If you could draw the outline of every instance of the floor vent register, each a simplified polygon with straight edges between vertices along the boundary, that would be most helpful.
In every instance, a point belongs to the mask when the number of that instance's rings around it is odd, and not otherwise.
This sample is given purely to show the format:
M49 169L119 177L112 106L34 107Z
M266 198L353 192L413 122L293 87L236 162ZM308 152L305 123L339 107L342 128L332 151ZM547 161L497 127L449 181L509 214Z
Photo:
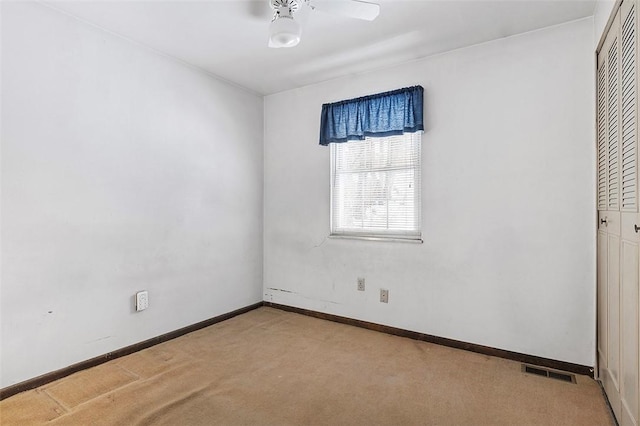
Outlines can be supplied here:
M576 384L576 379L575 375L555 370L546 369L541 367L524 364L522 364L522 372L526 373L554 379L566 382Z

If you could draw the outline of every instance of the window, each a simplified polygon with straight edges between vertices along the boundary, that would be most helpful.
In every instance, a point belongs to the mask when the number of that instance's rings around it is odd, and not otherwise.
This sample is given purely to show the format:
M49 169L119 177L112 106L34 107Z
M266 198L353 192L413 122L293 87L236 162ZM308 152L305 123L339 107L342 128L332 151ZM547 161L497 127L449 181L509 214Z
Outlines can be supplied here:
M421 236L421 193L420 189L421 175L421 132L384 137L368 137L361 141L350 141L346 143L331 143L331 234L339 236L352 236L394 238L419 240Z
M386 92L321 105L320 145L331 146L331 235L413 240L421 241L421 195L420 186L421 136L424 129L423 118L424 90L422 86L412 86Z

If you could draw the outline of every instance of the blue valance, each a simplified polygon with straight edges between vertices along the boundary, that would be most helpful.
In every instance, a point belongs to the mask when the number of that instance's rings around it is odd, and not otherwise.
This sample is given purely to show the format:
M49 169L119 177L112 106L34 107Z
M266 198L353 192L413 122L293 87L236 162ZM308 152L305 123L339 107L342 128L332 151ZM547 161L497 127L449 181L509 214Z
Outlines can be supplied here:
M422 86L414 86L383 93L322 105L320 137L320 145L327 145L334 142L346 142L350 140L362 140L366 137L382 137L416 132L424 129L423 120L423 94L424 90Z

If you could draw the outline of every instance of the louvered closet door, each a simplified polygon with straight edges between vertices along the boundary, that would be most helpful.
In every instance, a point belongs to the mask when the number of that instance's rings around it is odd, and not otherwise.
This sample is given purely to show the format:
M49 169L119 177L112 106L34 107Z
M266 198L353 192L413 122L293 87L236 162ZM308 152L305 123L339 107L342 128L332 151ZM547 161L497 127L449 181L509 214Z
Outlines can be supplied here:
M598 56L598 89L598 143L599 157L604 144L606 148L606 175L605 179L606 195L606 210L599 212L600 230L606 233L605 242L601 241L598 256L599 280L598 284L599 304L599 320L604 322L598 326L599 337L607 342L599 342L599 376L608 395L615 415L619 420L621 411L620 390L620 224L620 212L620 95L621 91L620 60L620 12L618 12ZM606 302L606 307L601 305Z
M639 323L640 299L639 285L640 267L640 236L636 230L640 223L638 215L638 175L637 171L638 157L638 110L637 106L638 68L638 24L637 1L627 0L621 5L620 12L620 122L620 194L621 228L620 267L620 395L621 410L619 420L621 426L638 426L640 417L640 382L639 378L640 366L640 327Z
M598 54L597 82L597 154L598 258L598 372L616 417L622 426L640 426L640 292L639 288L640 266L640 215L638 209L638 65L638 31L640 20L638 13L638 0L624 0Z
M608 274L607 259L608 261L607 218L608 196L607 192L608 182L608 175L607 171L608 165L608 143L607 118L608 114L607 101L607 64L606 57L602 50L598 56L597 69L597 105L596 109L597 131L597 198L598 220L597 247L597 316L598 320L597 333L597 347L598 377L603 378L606 374L608 355L608 283L607 278Z

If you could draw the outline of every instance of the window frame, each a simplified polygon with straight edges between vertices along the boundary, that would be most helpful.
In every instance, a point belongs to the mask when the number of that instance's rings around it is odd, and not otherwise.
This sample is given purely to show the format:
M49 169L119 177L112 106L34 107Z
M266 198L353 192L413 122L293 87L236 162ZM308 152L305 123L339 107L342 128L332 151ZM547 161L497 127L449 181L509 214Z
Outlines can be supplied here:
M357 228L343 228L340 230L336 228L334 209L334 197L338 150L338 145L342 145L342 143L330 143L330 207L329 211L330 219L330 238L339 238L356 239L376 241L394 241L422 243L422 192L421 188L422 170L422 141L423 131L419 131L414 133L406 133L399 136L407 136L412 137L416 134L418 135L417 148L417 157L418 161L417 166L407 167L404 169L411 170L417 170L418 178L414 181L414 199L417 204L414 209L416 229L408 231L404 230L375 229L367 228L360 230ZM367 137L362 141L354 141L357 142L363 142L369 139L376 139ZM381 170L373 169L364 173L373 172Z

